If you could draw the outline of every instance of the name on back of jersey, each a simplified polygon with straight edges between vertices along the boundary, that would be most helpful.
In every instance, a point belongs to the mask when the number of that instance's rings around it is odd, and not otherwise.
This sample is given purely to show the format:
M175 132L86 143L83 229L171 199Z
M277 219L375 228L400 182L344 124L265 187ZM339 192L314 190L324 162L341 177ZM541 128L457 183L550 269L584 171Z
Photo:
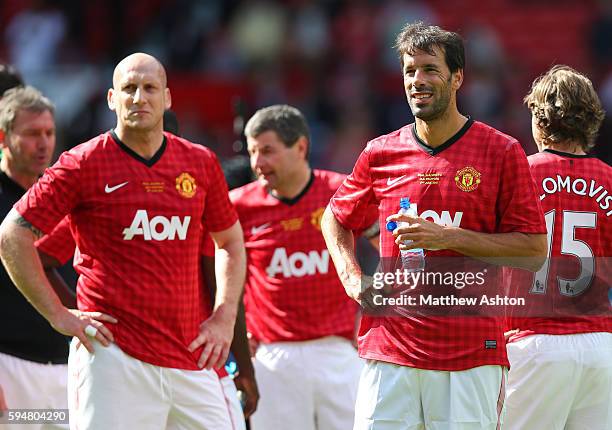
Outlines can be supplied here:
M588 197L594 199L601 209L607 211L606 216L612 215L611 203L612 201L612 195L605 189L604 185L600 185L593 179L587 180L583 178L574 178L567 176L556 175L556 177L547 177L543 179L541 184L544 192L540 197L540 200L544 200L547 194L550 195L560 192L564 192Z
M185 217L173 216L169 218L162 215L158 215L150 219L146 210L141 209L137 211L130 226L123 230L123 240L131 240L136 236L142 236L145 241L153 240L157 241L170 240L184 240L186 239L191 216L183 216Z
M319 251L313 250L306 252L297 251L289 255L284 247L280 247L275 249L274 253L266 270L269 277L275 277L279 274L286 278L295 277L302 277L306 275L313 275L317 272L321 274L327 274L329 270L329 253L327 249Z

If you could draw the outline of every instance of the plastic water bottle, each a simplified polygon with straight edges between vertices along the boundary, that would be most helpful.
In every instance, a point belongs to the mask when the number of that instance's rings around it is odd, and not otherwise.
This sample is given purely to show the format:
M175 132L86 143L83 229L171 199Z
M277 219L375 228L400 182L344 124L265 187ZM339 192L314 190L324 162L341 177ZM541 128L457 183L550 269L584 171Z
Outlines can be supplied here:
M400 250L400 253L403 269L410 271L423 271L425 267L425 259L423 249L419 248L413 248L415 249ZM408 197L400 198L400 208L397 214L407 214L416 217L417 216L415 205L411 205ZM387 231L393 231L398 227L409 225L405 222L396 223L392 221L387 223ZM408 245L413 242L407 239L403 244Z

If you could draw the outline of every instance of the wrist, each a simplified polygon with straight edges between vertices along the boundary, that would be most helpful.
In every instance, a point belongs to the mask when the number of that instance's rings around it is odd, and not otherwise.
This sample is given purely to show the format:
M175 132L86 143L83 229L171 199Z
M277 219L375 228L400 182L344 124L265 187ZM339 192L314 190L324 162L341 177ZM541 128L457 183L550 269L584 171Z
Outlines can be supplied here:
M223 321L230 322L234 323L236 319L237 315L237 311L238 305L225 302L226 303L221 303L215 307L213 311L212 316Z
M238 373L239 377L243 377L251 379L255 379L255 373L254 368L250 359L243 362L239 362L237 359L236 362L238 369Z
M358 266L347 267L345 271L344 271L339 275L341 280L344 285L352 285L356 283L361 283L362 273L361 268L357 265Z
M56 322L57 322L63 318L66 312L70 312L68 310L58 299L57 303L49 312L44 315L51 325L54 326Z
M442 241L441 245L438 249L445 249L449 250L458 251L461 243L461 239L460 237L461 233L461 229L457 227L450 226L446 226L443 230Z

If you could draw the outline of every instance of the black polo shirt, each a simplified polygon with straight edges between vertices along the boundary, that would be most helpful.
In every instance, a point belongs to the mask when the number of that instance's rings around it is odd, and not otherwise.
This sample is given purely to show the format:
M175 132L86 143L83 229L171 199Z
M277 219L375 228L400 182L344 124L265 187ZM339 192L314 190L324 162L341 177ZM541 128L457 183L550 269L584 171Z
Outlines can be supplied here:
M66 364L68 355L68 339L54 330L50 325L29 303L12 282L4 267L0 264L0 352L24 359L41 363ZM7 176L4 172L0 171L0 216L3 220L14 204L27 191Z

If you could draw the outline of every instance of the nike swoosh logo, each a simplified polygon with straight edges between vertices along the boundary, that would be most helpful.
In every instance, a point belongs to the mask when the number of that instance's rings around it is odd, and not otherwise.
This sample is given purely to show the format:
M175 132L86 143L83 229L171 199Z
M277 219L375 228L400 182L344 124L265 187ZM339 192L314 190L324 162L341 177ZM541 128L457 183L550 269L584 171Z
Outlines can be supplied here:
M270 223L268 223L258 226L253 226L251 229L251 234L254 235L259 233L264 230L270 226Z
M406 175L403 175L399 177L394 179L388 178L387 179L387 185L390 186L391 186L397 183L403 179L404 179Z
M111 193L124 186L128 184L130 182L128 181L125 182L111 187L107 184L105 186L105 190L104 188L105 193Z

